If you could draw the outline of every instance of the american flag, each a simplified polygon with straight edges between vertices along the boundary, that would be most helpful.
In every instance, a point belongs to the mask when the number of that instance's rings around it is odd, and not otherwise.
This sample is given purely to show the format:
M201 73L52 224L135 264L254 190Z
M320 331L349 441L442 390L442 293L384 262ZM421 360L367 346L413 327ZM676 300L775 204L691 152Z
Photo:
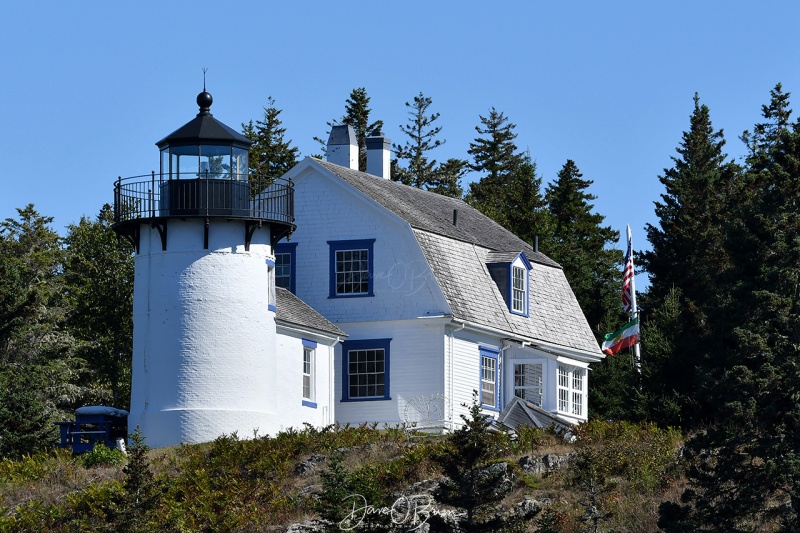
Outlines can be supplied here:
M630 312L634 298L633 290L635 290L633 282L634 274L631 231L629 225L627 228L627 235L628 243L623 274L622 301L622 307L625 312Z

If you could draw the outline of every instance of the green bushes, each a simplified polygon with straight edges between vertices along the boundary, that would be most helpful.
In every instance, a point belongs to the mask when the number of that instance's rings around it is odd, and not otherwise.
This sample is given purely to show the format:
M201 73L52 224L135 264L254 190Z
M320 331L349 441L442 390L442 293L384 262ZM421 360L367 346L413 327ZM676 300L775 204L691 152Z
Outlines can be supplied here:
M100 443L96 443L90 452L85 453L80 457L85 468L90 468L96 466L120 466L124 464L126 460L126 454L117 448L112 449Z

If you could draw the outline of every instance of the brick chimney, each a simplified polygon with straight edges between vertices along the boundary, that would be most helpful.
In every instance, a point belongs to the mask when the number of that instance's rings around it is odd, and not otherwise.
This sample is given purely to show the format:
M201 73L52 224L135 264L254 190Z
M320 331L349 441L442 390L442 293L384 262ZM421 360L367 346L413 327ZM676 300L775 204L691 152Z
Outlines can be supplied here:
M366 169L367 173L386 179L390 179L390 170L391 144L390 139L386 137L380 131L376 131L370 136L365 139L366 149Z
M351 125L339 125L337 126L332 126L327 144L326 155L327 161L342 166L352 169L358 170L358 146L355 133Z

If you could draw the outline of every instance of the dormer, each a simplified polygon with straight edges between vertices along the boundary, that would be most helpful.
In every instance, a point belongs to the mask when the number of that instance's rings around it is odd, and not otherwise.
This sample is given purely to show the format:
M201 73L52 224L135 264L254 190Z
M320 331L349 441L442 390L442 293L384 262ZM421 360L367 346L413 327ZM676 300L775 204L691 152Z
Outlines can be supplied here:
M498 288L511 313L526 317L529 316L529 303L530 299L529 288L529 274L532 266L523 252L495 252L489 252L487 259L487 266L490 274Z

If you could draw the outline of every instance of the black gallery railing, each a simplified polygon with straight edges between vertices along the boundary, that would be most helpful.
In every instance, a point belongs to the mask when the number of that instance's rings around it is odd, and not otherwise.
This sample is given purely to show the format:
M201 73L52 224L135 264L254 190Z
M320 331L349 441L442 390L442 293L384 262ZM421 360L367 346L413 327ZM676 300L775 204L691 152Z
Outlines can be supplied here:
M119 178L115 184L114 197L114 208L115 224L129 221L167 217L224 217L254 219L289 224L293 223L293 199L294 187L291 180L277 178L269 180L255 179L251 176L209 172L177 175L173 172L172 179L153 173L149 175Z

